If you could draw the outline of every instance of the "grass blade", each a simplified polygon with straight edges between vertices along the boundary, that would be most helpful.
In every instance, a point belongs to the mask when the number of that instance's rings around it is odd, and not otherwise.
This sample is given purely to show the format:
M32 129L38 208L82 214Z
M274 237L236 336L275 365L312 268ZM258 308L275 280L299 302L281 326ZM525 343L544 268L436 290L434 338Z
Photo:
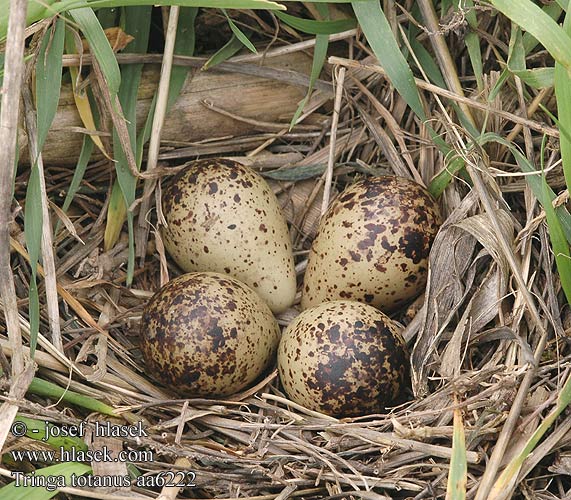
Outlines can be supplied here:
M29 297L30 337L30 355L33 357L37 343L37 336L39 331L40 309L39 299L37 287L37 276L36 269L41 251L42 223L41 191L39 174L37 162L31 168L26 195L26 199L24 213L24 231L26 246L30 259L31 272L30 276Z
M540 172L536 170L529 160L512 144L495 133L484 133L478 140L478 145L483 146L490 142L496 142L503 145L509 149L521 170L526 173L535 173L538 175L527 175L525 178L534 195L544 207L551 204L556 195L548 185L546 189L541 180ZM571 216L565 206L560 206L555 210L567 240L571 245Z
M62 208L63 212L67 212L75 195L79 188L87 167L90 158L92 153L94 144L90 137L86 135L84 138L79 158L74 170L74 174L66 195Z
M470 28L465 37L465 42L468 52L477 84L478 91L480 91L484 88L483 75L484 72L483 67L482 56L480 44L480 40L477 34L478 22L474 6L473 0L466 0L464 7L466 10L466 19Z
M174 55L193 56L195 47L195 20L198 10L195 8L182 8L179 12L179 22L177 28L177 32L174 51ZM170 109L178 97L191 68L182 66L174 66L171 71L171 75L167 108Z
M126 206L117 179L113 187L109 205L108 220L105 235L105 248L109 249L116 243L127 214ZM196 8L181 8L179 14L179 22L177 28L177 34L174 53L178 55L186 55L190 56L194 53L195 39L194 25L197 12ZM171 73L167 110L171 108L178 97L191 68L180 66L173 66ZM146 121L136 140L136 161L140 168L143 157L143 147L150 137L156 100L156 95L152 101ZM140 48L131 46L129 50L146 52L142 43ZM132 234L132 221L128 222L130 234ZM112 216L114 223L108 222ZM243 45L238 40L239 48Z
M27 391L36 395L52 398L56 401L60 400L89 410L111 416L117 416L114 409L110 406L95 399L70 390L65 389L55 384L36 377L34 377Z
M60 94L62 67L62 57L64 45L65 25L63 18L55 22L54 30L47 30L42 39L36 67L37 150L40 153L51 125L56 113ZM30 258L31 272L29 290L30 348L30 355L33 357L37 344L40 320L40 305L38 292L36 267L40 256L43 224L42 219L42 207L41 203L42 195L39 171L34 157L27 189L24 219L24 229L27 247Z
M207 60L207 62L200 68L204 71L209 69L227 60L238 52L243 46L243 45L234 34L229 41Z
M116 179L113 185L109 200L107 211L107 217L104 235L104 251L107 252L115 245L119 238L122 230L123 225L127 216L127 209L124 196L119 181Z
M329 43L328 35L316 35L316 41L314 50L310 80L307 93L298 106L294 114L290 123L290 129L292 129L302 113L305 106L311 95L314 85L322 70L327 54Z
M161 1L153 0L68 0L61 1L49 0L41 1L37 0L28 1L27 25L43 19L49 18L73 9L89 7L94 8L105 8L137 6L148 5L146 6L175 5L193 8L203 7L237 9L286 10L284 5L268 0L165 0ZM2 0L0 11L0 40L5 40L7 32L9 5L9 0ZM312 0L316 2L339 3L348 3L348 0Z
M571 89L571 79L570 74L561 63L556 61L555 66L554 84L557 103L558 119L558 126L561 131L560 142L561 156L566 183L568 188L571 186ZM563 28L567 35L571 35L571 14L567 13L564 21Z
M488 500L493 500L505 498L507 493L515 482L523 464L526 459L533 451L541 439L571 402L571 376L569 376L559 394L556 406L544 419L526 443L522 451L510 461L495 483L488 497Z
M425 122L426 117L414 79L412 72L399 48L389 24L381 8L378 0L365 0L363 1L353 1L352 5L358 21L364 33L380 64L386 72L389 79L406 102L417 115Z
M512 30L509 47L508 64L507 66L510 72L517 76L525 83L535 88L547 88L553 86L554 82L554 68L549 67L543 68L527 69L526 64L526 51L524 46L522 33L519 27L512 25Z
M104 75L110 91L112 95L117 94L121 81L121 76L115 56L103 29L93 10L89 8L70 9L70 14L78 25L89 43L90 50L98 62Z
M529 0L491 0L491 3L500 11L520 27L530 33L546 48L556 61L564 67L566 71L571 71L571 52L568 47L571 47L571 37L545 12L538 6Z
M194 54L195 42L195 31L194 27L197 9L191 8L184 8L179 10L179 23L177 29L177 34L175 44L174 55L180 55L191 56ZM167 111L170 109L178 97L190 70L188 67L176 66L172 66ZM151 102L150 111L144 126L137 139L137 156L139 163L142 161L143 149L144 144L149 140L154 116L154 111L156 103L156 94ZM242 48L242 43L238 42Z
M126 211L129 233L129 257L127 273L127 284L130 284L134 273L135 252L134 247L133 220L133 213L126 210L135 200L135 193L137 181L129 169L126 156L121 145L116 131L114 129L114 154L116 161L116 167L117 181L124 199L124 207L119 204L110 204L107 218L106 237L110 237L119 233L124 221L124 216L122 211ZM119 92L119 98L127 124L131 145L134 152L136 148L136 108L138 91L142 69L142 64L130 65L123 68L123 80ZM147 49L150 29L150 15L151 7L146 6L142 7L132 7L125 9L125 31L133 35L136 39L129 45L129 50L138 53L144 53ZM105 247L110 248L114 242L106 240Z
M73 93L74 101L80 117L86 129L94 132L97 128L87 93L83 91L79 91L77 87L81 80L81 76L78 71L78 68L73 66L69 68ZM71 54L76 54L75 40L70 30L66 31L65 43L66 53ZM110 159L109 155L106 150L102 142L100 137L92 134L91 139L106 158Z
M222 9L223 12L226 18L233 33L241 43L253 53L257 53L256 47L252 44L248 38L239 28L227 14L226 10Z
M283 22L296 29L307 34L320 35L326 35L333 34L349 30L354 28L358 25L356 19L352 18L333 20L315 20L299 18L276 10L275 15Z
M554 254L561 283L563 289L568 303L571 303L571 257L569 251L569 246L559 219L553 207L552 203L545 203L544 208L549 230L549 234ZM544 174L542 180L543 196L545 200L549 197L549 187Z
M62 58L64 47L65 23L64 18L59 18L56 22L53 30L46 31L42 40L38 57L36 64L36 95L37 117L38 151L42 150L47 134L55 116L57 110L60 94L62 71Z
M467 472L467 467L466 448L464 426L460 409L455 409L454 414L452 450L446 496L446 500L465 500L466 496Z

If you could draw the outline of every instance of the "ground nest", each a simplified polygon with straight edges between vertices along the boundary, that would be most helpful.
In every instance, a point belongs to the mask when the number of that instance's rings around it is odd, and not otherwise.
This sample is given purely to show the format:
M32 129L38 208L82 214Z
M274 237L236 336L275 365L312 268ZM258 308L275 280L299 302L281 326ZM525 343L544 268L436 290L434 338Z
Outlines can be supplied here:
M60 298L59 309L64 355L50 342L50 321L43 280L39 279L40 333L35 358L38 369L26 397L18 401L20 417L66 425L107 421L124 426L142 421L143 433L119 437L93 437L89 449L135 450L135 459L108 463L88 460L95 476L127 476L135 469L150 476L167 471L192 471L193 487L164 489L162 498L335 499L444 498L453 455L452 436L463 426L465 436L468 498L475 498L479 488L491 488L500 470L514 458L553 408L571 367L571 353L568 334L571 319L554 262L545 215L529 175L525 176L513 153L520 150L533 167L545 163L549 186L559 195L555 204L565 210L567 200L553 113L555 104L550 89L534 90L513 79L500 86L501 60L509 42L509 20L480 11L480 32L494 33L480 39L485 64L480 75L473 75L463 43L463 22L440 33L450 49L465 96L441 89L416 71L418 85L431 129L452 148L446 155L435 147L430 130L413 113L386 78L360 32L355 30L338 36L301 124L289 131L285 114L280 120L255 124L237 115L223 117L244 130L195 142L167 141L159 156L164 179L187 159L222 156L240 160L262 173L276 194L289 221L300 285L325 200L330 201L348 185L365 176L384 174L403 176L435 188L444 221L431 250L429 278L425 293L392 317L401 324L411 353L411 388L406 402L384 414L342 420L312 412L289 401L281 389L275 367L249 389L226 399L180 399L176 392L159 386L145 370L139 346L139 328L143 306L162 284L181 273L163 250L155 209L134 223L135 241L147 241L144 252L138 245L133 283L127 288L128 228L125 224L112 248L103 247L115 166L105 159L91 161L66 216L59 209L73 178L75 166L52 163L45 166L46 189L54 217L55 274ZM571 418L565 409L504 489L509 498L571 498ZM14 207L11 254L20 322L27 346L30 317L28 307L30 272L23 228L24 218L19 204ZM155 498L162 489L155 483L129 487L92 489L87 494L63 487L60 498ZM3 472L22 468L8 456L10 450L50 448L40 440L8 434L2 461ZM284 46L291 55L312 49L305 41L295 40L290 33L248 64L269 64ZM23 204L31 169L23 164L16 173L15 198ZM0 334L5 372L13 352L4 330ZM291 81L293 69L276 66L273 81L281 80ZM298 313L298 304L277 318L284 328ZM220 71L240 82L239 60ZM419 32L416 42L432 51L428 33ZM545 52L536 52L535 64L552 64ZM488 141L473 141L472 130L488 133ZM26 466L28 471L51 464L40 459ZM450 169L455 160L463 161L463 169ZM339 109L338 119L332 120L334 107ZM53 386L69 390L63 396ZM440 190L433 180L444 179Z

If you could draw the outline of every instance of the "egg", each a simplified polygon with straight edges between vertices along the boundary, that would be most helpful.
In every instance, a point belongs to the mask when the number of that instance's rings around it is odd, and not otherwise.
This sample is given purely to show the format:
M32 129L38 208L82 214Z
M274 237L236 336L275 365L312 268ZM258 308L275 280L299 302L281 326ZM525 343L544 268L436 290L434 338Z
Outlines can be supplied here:
M441 217L438 205L425 188L408 179L392 176L380 176L359 181L344 190L331 205L321 221L318 233L313 242L310 251L303 285L301 307L305 309L329 300L346 299L360 301L374 306L386 312L394 311L419 294L426 286L429 250L441 223Z
M268 304L273 312L278 313L287 309L294 301L296 290L296 279L291 241L286 220L273 193L263 178L251 169L234 161L222 159L193 161L174 177L164 190L162 198L162 210L166 223L162 233L165 249L185 272L209 271L229 274L253 288Z
M236 279L224 274L210 273L188 273L170 281L153 296L144 309L141 326L141 348L148 372L168 388L185 395L208 396L222 396L232 394L245 388L255 381L274 361L280 333L279 327L270 309L257 293Z
M282 335L278 350L278 371L283 388L291 400L309 409L338 417L351 417L383 412L386 407L402 396L406 387L408 370L408 356L405 343L395 323L386 315L374 307L357 302L344 300L327 302L304 311L292 321Z

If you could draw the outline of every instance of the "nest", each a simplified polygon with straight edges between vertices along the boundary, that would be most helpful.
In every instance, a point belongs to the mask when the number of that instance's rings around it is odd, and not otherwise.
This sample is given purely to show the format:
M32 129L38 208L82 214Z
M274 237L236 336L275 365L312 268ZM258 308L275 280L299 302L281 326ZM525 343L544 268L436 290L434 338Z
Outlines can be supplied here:
M321 77L324 87L312 96L305 128L256 131L189 144L174 144L162 152L165 171L185 158L226 155L242 160L265 175L281 203L291 228L300 283L308 250L316 232L324 199L329 200L358 177L381 174L401 175L426 185L449 166L453 156L464 159L466 170L453 173L439 200L445 219L432 248L427 289L414 303L392 316L402 324L411 352L412 392L403 404L382 414L342 420L310 411L286 399L274 369L253 387L228 399L182 399L153 381L145 369L138 346L141 311L147 300L169 278L179 274L152 230L145 255L139 255L131 288L125 284L129 254L126 225L113 248L102 249L113 167L107 161L91 162L67 216L56 210L56 275L61 301L59 307L64 354L59 353L47 336L51 327L43 280L40 284L41 313L35 378L69 390L61 397L37 383L17 402L21 416L68 426L85 422L88 436L98 421L125 426L142 421L142 429L127 437L92 437L89 449L132 450L131 460L108 463L91 461L94 477L129 476L131 464L148 477L164 477L167 471L188 471L177 477L196 486L168 489L151 480L139 486L95 485L85 493L67 486L59 494L113 499L152 498L162 491L162 498L285 500L289 498L332 499L444 498L450 471L453 436L461 421L465 436L468 496L474 498L479 488L491 488L498 472L518 453L551 410L570 370L569 313L554 264L544 213L509 149L499 142L475 145L457 117L460 111L469 115L476 128L508 138L538 165L542 132L547 135L548 181L555 191L564 187L556 134L550 117L536 106L528 107L532 99L555 111L549 92L537 91L530 98L519 85L502 87L491 101L486 100L500 76L491 43L507 44L509 40L481 39L489 56L479 88L459 97L418 80L431 128L454 147L448 157L434 147L429 132L390 85L359 33L348 33L335 49L342 56L351 45L352 58L334 57ZM571 492L571 420L566 409L522 465L505 494L518 498L563 498ZM20 324L25 338L29 329L28 294L30 270L23 240L23 215L17 211L11 228L13 265ZM73 167L49 165L45 167L46 193L57 205L73 178ZM22 467L8 459L10 449L48 449L41 441L9 435L4 450L3 472ZM456 61L466 62L456 31L443 32ZM499 28L507 20L483 15L481 32L506 33ZM16 200L24 200L30 169L21 169L15 183ZM0 345L8 359L15 354L5 332L0 334ZM338 89L339 122L331 128L334 89ZM111 408L110 412L79 402L80 394ZM277 318L283 328L298 314L295 308ZM466 89L478 87L469 71L462 77ZM289 51L306 50L307 44L291 43ZM152 229L157 223L155 211L147 218ZM244 151L256 148L259 154L244 157ZM328 161L333 143L335 164ZM347 69L341 82L339 68ZM274 47L264 55L271 60ZM37 467L49 464L39 458ZM565 195L555 201L565 205Z

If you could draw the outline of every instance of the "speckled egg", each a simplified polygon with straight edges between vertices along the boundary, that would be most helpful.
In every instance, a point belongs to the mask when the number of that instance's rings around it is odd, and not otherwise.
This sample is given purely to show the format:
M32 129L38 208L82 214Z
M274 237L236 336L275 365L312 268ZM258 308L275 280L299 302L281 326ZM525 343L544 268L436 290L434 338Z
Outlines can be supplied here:
M211 271L229 274L250 286L267 302L273 312L282 312L294 302L296 283L292 246L286 220L282 213L275 196L263 178L251 169L234 161L221 159L191 161L188 167L179 172L165 188L162 198L162 208L167 224L162 233L166 250L184 271Z
M291 400L310 409L338 417L350 417L382 412L404 392L408 371L408 358L405 343L396 325L388 316L371 306L354 301L332 301L304 311L292 322L284 332L278 348L278 369L281 382L287 394Z
M207 396L232 394L245 388L256 380L274 360L280 333L279 327L267 304L249 287L230 276L217 273L189 273L170 281L155 294L144 309L141 328L141 347L149 374L164 384L167 388L185 395Z
M441 223L441 217L437 203L423 187L408 179L391 176L382 176L358 181L341 193L331 205L321 221L318 233L312 244L304 280L301 305L305 309L329 300L345 299L363 302L389 312L397 309L419 294L424 289L426 282L429 250Z

